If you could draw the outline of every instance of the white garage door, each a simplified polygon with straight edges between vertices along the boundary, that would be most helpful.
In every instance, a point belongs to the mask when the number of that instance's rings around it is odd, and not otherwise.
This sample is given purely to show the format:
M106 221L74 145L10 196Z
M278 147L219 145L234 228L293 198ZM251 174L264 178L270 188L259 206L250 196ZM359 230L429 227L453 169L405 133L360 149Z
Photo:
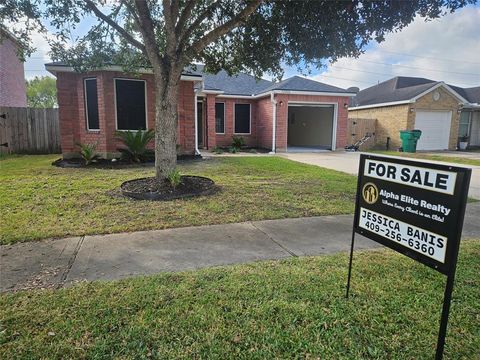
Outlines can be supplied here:
M451 111L417 111L415 121L415 129L421 130L422 132L421 136L417 144L417 150L443 150L448 149L452 115Z

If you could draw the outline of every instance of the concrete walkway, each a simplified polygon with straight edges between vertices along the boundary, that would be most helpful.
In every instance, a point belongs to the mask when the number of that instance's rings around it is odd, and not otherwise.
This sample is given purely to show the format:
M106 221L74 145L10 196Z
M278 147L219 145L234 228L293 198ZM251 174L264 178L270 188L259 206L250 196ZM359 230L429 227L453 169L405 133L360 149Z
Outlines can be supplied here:
M35 288L57 287L83 280L113 280L132 276L152 274L165 271L176 271L206 267L271 259L280 259L293 256L318 255L339 252L345 252L349 250L352 227L352 216L344 215L264 221L141 232L79 237L28 243L0 247L0 257L1 291ZM469 204L463 234L463 238L480 238L480 202ZM361 236L357 236L356 249L374 248L381 246Z
M327 168L355 175L357 175L358 171L360 152L354 152L337 151L333 152L311 153L286 153L279 155L281 156L299 162ZM469 196L476 199L480 199L480 166L476 166L454 163L446 163L454 166L472 168L472 174L469 192ZM424 153L426 154L456 157L464 157L474 159L480 159L480 153L456 152L450 151L452 152L440 152ZM441 162L432 160L418 159L412 158L412 160L423 161L445 164L445 162Z

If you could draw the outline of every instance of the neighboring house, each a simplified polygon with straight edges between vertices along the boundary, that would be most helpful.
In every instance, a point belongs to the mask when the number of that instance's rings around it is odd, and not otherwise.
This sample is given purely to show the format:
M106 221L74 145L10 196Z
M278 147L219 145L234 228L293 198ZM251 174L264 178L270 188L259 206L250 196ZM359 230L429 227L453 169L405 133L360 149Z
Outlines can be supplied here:
M243 73L230 77L224 70L215 75L204 73L201 65L182 73L179 97L178 143L183 154L199 153L201 149L211 149L217 146L229 146L234 135L243 137L248 146L263 148L273 151L289 151L301 149L325 149L334 150L346 146L347 111L349 98L355 94L342 89L296 76L277 83L261 79L257 81L254 77ZM135 76L124 73L120 66L112 66L88 73L77 73L72 68L61 63L46 64L46 69L57 77L58 99L62 149L65 157L77 156L77 143L98 143L97 151L106 157L116 156L118 144L114 136L116 130L154 129L154 85L151 70L145 69Z
M380 148L385 148L388 139L391 149L397 148L401 146L399 131L417 129L421 130L422 134L417 146L417 150L456 150L460 137L469 136L469 147L480 146L480 87L462 88L423 78L407 77L396 77L361 91L351 100L349 110L349 119L368 118L377 119L375 135L375 145Z
M18 52L21 46L20 42L7 30L0 26L0 106L9 107L27 107L26 87L24 75L24 64L18 57Z

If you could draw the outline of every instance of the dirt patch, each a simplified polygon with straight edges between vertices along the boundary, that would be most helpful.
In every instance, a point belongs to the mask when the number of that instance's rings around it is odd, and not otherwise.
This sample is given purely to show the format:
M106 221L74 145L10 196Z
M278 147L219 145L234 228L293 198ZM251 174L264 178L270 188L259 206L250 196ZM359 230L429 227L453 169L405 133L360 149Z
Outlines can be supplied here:
M142 200L165 201L205 195L210 195L216 193L219 189L211 179L205 177L195 176L182 176L180 184L174 188L167 182L160 182L154 177L142 178L124 182L121 186L121 191L123 195L137 200Z

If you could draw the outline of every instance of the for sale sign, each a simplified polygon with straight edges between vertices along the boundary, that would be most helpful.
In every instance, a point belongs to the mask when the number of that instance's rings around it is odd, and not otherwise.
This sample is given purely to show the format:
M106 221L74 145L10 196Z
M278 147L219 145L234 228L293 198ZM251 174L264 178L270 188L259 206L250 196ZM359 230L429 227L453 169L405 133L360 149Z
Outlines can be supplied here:
M421 162L397 158L384 157L362 154L360 160L354 227L354 231L402 253L447 275L455 265L459 246L471 169Z

